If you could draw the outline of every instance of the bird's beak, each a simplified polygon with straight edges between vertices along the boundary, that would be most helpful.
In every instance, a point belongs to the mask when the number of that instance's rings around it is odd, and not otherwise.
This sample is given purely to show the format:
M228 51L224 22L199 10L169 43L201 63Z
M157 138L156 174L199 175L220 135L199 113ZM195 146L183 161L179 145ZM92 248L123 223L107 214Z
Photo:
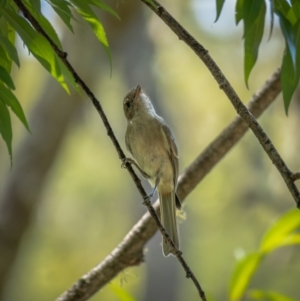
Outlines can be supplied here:
M141 93L141 87L139 84L136 88L135 93L135 99L139 98L139 97Z

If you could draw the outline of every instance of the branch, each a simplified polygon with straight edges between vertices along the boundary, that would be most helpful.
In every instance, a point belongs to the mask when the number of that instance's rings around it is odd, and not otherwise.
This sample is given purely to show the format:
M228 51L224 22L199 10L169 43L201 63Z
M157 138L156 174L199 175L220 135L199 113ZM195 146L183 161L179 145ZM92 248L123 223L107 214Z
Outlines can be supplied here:
M295 172L297 173L293 173L291 176L291 178L294 182L295 181L300 179L300 172Z
M25 16L36 30L38 32L45 37L52 47L55 52L62 61L73 76L75 81L83 90L91 100L93 104L100 116L107 131L108 135L112 141L121 160L125 159L124 153L114 134L112 129L100 103L96 98L92 92L85 83L80 77L72 66L67 59L67 53L62 51L58 47L47 34L38 22L32 15L23 3L22 0L13 0ZM133 169L129 163L126 164L127 169L134 181L141 195L145 201L144 202L147 208L157 227L161 233L163 237L171 246L174 250L173 254L175 255L183 267L186 273L186 277L191 279L196 287L198 291L200 298L204 301L206 301L206 297L204 292L202 289L200 284L190 268L184 259L181 252L175 245L162 225L159 218L148 197L142 185L140 180L135 173Z
M56 301L81 301L86 300L110 281L120 272L128 267L138 265L143 262L143 247L154 234L157 230L155 223L147 212L125 237L121 243L97 266L83 276L67 291L60 296ZM182 201L199 183L209 172L242 137L248 129L247 125L240 117L236 117L232 123L205 149L183 173L179 179L177 193ZM249 110L258 118L262 113L275 99L281 91L280 78L280 72L279 70L274 73L257 94L253 96L248 105ZM153 207L159 212L158 201Z
M265 151L278 170L285 182L296 203L297 207L300 208L300 193L292 178L292 173L287 166L281 157L269 138L255 118L244 105L231 85L220 69L208 53L208 51L187 32L167 11L164 7L154 0L150 0L157 6L155 7L146 0L140 0L145 4L160 17L173 32L191 48L207 67L219 85L219 86L225 93L237 112L250 128L259 141Z

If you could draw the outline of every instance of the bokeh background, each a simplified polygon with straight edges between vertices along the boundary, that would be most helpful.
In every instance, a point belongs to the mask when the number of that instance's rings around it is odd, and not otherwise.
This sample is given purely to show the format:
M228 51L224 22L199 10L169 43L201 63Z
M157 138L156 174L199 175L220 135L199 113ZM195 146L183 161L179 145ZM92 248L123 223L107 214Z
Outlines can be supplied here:
M1 266L7 266L7 272L0 276L2 300L54 300L81 276L104 259L118 244L146 210L128 173L120 167L121 163L96 111L85 95L80 95L73 91L70 97L28 53L18 40L21 69L14 68L13 77L17 88L16 93L29 120L31 134L26 131L13 115L13 151L14 161L12 169L4 142L0 142L0 185L1 218L8 226L14 239L8 247L3 239ZM106 13L98 13L106 29L113 60L112 76L107 57L89 27L82 22L73 22L75 34L71 33L54 14L46 3L43 7L44 12L58 32L71 63L100 100L119 142L125 150L124 138L126 123L122 108L122 100L128 90L140 84L151 98L157 111L170 125L178 142L180 154L180 171L184 170L193 160L235 117L235 111L204 65L186 45L176 37L164 23L139 1L118 1L107 1L120 16L121 21ZM238 257L256 249L266 230L284 213L296 206L283 181L252 133L248 133L210 173L186 199L180 223L181 248L187 261L200 281L207 295L213 300L226 300L231 276ZM242 24L236 27L234 21L234 1L226 0L220 20L215 24L215 0L164 0L163 4L184 27L207 49L244 102L248 101L252 95L280 65L285 45L276 21L270 41L268 22L259 54L259 60L250 77L249 91L245 86L243 78L243 55ZM146 246L144 264L126 270L94 296L90 300L117 301L116 287L124 289L137 300L198 300L197 292L191 281L187 280L179 263L172 257L164 258L161 251L161 236L157 233ZM292 171L300 170L299 145L299 96L294 98L287 118L285 114L281 94L260 119L261 124ZM297 255L299 247L287 247L270 254L254 276L251 287L272 290L300 299L299 282L300 261ZM143 180L146 189L150 191L149 185Z

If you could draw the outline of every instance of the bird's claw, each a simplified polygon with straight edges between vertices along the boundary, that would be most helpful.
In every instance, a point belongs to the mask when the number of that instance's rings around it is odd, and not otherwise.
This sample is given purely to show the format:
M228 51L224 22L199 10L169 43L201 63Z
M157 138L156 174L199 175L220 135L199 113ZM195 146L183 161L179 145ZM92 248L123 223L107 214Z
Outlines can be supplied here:
M134 163L132 163L133 160L129 158L124 158L122 161L121 168L127 169L125 168L127 168L126 164L129 163L130 165Z

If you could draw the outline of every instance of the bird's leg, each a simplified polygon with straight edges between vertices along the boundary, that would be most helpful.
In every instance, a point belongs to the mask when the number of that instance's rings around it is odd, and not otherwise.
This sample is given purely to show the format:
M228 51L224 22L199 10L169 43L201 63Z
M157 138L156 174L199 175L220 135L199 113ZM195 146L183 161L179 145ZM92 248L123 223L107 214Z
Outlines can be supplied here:
M127 164L133 165L137 168L144 178L148 179L151 177L148 174L143 171L133 159L129 158L126 158L122 160L122 163L121 168L126 168L126 164L129 163Z
M155 183L155 185L151 193L147 196L143 198L145 202L147 199L151 199L153 196L156 190L159 183L159 177L157 177Z

